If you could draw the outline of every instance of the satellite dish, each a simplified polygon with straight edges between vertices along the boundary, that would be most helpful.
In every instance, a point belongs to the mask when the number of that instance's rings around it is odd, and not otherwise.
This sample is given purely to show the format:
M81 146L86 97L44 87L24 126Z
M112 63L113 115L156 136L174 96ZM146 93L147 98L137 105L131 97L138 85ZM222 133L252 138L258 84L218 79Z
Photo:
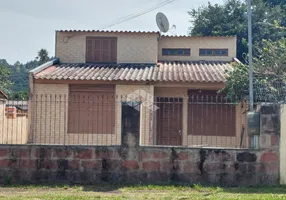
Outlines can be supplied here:
M160 13L157 13L156 17L156 21L157 25L160 30L161 31L165 33L168 32L169 28L169 22L167 18L163 13L159 12Z

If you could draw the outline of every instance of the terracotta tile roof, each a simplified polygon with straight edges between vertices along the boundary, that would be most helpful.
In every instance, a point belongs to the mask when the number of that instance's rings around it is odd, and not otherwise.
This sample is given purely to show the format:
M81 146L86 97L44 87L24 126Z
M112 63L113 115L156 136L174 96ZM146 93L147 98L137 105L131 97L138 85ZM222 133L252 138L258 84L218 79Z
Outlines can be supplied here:
M231 70L232 68L231 64L227 62L215 61L194 61L190 62L161 62L156 65L154 64L87 64L89 63L81 64L63 64L53 65L38 73L33 75L37 79L68 80L95 80L118 81L150 81L181 82L225 82L226 79L225 70Z
M122 31L110 30L57 30L57 32L86 32L91 33L89 32L104 33L136 33L143 34L141 33L145 34L143 33L147 34L145 33L150 34L158 34L161 32L157 31L126 31L120 30Z
M124 33L141 34L160 34L160 32L158 31L139 31L121 30L78 30L74 29L76 30L57 30L57 32L62 32L69 33L74 32L91 33ZM225 38L236 37L235 35L217 36L200 36L182 35L166 35L162 34L162 37L173 38L209 38Z
M237 36L235 35L218 36L204 36L188 35L162 35L162 38L165 38L163 37L168 38L234 38Z

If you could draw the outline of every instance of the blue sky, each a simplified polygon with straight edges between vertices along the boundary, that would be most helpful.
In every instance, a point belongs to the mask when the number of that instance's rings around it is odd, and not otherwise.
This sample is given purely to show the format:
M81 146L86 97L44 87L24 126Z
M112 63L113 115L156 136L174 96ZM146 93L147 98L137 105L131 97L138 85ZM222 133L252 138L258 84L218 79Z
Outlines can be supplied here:
M150 8L164 1L164 0L96 0L4 0L0 0L0 59L3 58L13 65L16 61L25 62L30 61L36 57L37 51L41 48L46 48L50 55L54 55L55 30L66 29L98 29L117 20L118 18ZM207 4L208 0L177 0L165 6L129 21L109 28L108 30L140 30L149 31L158 30L156 25L155 18L157 12L162 12L166 14L170 22L170 25L176 25L176 29L175 33L178 35L186 35L188 31L190 17L188 16L187 11ZM222 3L224 0L211 0L212 3Z

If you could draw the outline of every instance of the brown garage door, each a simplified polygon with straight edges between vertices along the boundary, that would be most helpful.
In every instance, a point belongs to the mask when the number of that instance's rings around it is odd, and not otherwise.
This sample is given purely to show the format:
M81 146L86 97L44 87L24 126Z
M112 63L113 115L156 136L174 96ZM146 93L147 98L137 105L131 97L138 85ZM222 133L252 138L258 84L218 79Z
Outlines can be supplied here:
M157 144L160 145L182 145L182 110L183 104L182 98L157 98L157 105L159 108L157 112Z

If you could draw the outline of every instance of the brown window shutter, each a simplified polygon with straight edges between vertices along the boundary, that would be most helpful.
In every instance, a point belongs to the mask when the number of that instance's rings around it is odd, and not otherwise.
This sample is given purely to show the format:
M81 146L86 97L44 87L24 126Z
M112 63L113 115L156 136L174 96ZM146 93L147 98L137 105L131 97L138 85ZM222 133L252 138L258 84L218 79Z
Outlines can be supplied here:
M87 37L86 42L86 62L106 62L108 63L117 61L117 38L110 37Z
M110 52L111 54L110 43L111 45L110 39L104 39L100 42L102 42L102 62L111 62L111 56Z
M93 42L93 62L101 62L101 41L98 39L94 39Z
M94 60L93 55L93 40L91 39L87 39L86 46L87 46L86 49L86 62L92 62L93 58Z
M222 95L218 95L216 91L205 90L203 91L195 90L189 90L189 95L194 98L189 98L188 111L188 135L215 136L235 136L235 123L236 119L235 114L236 114L235 105L227 103L223 100Z
M110 47L111 53L111 62L117 62L117 40L116 39L112 39L111 42L111 49Z
M73 134L114 134L115 118L115 108L114 87L113 85L109 86L103 85L71 85L70 88L69 103L68 126L68 133Z

